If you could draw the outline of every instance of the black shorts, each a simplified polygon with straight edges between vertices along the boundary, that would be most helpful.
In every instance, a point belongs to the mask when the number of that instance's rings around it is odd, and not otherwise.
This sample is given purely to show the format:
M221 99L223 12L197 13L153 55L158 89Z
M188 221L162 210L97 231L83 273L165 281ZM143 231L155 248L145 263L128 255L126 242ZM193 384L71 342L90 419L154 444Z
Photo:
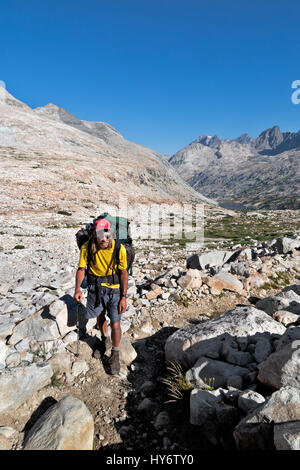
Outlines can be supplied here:
M100 303L95 309L96 297L96 285L91 285L88 289L87 303L86 308L86 318L89 319L97 317L106 311L111 323L120 322L121 318L121 314L119 312L120 292L120 288L110 288L105 286L101 286L99 294L100 294Z

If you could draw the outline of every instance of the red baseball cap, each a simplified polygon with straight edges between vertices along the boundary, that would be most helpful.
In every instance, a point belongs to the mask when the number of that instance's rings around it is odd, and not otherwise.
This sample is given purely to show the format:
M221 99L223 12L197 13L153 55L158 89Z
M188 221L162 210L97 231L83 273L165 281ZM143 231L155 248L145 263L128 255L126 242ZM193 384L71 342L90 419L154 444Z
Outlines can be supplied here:
M97 220L94 224L94 228L96 231L101 230L110 230L111 228L111 224L108 220L104 219L99 219L101 220Z

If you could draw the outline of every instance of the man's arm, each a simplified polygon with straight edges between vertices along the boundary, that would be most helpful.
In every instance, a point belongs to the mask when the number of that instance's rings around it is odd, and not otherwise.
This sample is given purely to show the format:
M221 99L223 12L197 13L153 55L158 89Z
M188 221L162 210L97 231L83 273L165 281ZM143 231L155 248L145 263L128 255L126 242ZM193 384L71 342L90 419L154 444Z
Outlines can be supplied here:
M85 268L78 268L76 274L76 278L75 289L74 298L77 302L81 302L82 298L83 295L80 287L85 276Z
M123 295L122 294L126 295L127 291L128 283L128 273L127 269L120 271L120 285L121 297L119 307L119 313L123 313L126 312L127 307L126 298L121 296Z

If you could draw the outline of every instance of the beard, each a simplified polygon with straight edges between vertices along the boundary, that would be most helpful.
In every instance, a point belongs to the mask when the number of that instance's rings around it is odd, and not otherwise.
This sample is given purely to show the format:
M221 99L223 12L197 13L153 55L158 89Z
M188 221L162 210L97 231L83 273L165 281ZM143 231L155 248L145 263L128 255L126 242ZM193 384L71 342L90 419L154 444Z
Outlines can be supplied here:
M95 241L95 242L97 249L101 249L102 247L101 242L100 240L96 238ZM106 246L107 249L111 248L112 244L112 240L110 238L109 241L107 248Z

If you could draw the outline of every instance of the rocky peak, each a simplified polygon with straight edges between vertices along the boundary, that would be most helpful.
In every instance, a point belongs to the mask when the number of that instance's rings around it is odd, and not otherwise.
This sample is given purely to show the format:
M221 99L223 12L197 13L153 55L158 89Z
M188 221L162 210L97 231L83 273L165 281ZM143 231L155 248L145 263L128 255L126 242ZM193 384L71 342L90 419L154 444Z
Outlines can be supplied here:
M256 140L255 146L257 150L275 149L277 147L282 143L284 138L283 135L280 130L279 126L275 126L273 127L268 129L264 131L260 134Z
M251 138L246 132L236 139L234 140L237 142L241 144L242 145L252 144L251 145L255 142L255 139Z
M222 139L217 135L211 136L201 135L192 143L200 143L208 147L213 148L219 148L222 142Z
M11 106L17 108L19 108L25 110L31 110L31 108L25 104L18 100L7 91L4 87L0 87L0 105Z
M73 115L64 109L52 103L48 103L48 104L42 107L38 107L34 109L34 112L40 115L51 119L55 119L56 121L60 121L66 124L73 126L80 127L82 126L82 122L77 118Z

